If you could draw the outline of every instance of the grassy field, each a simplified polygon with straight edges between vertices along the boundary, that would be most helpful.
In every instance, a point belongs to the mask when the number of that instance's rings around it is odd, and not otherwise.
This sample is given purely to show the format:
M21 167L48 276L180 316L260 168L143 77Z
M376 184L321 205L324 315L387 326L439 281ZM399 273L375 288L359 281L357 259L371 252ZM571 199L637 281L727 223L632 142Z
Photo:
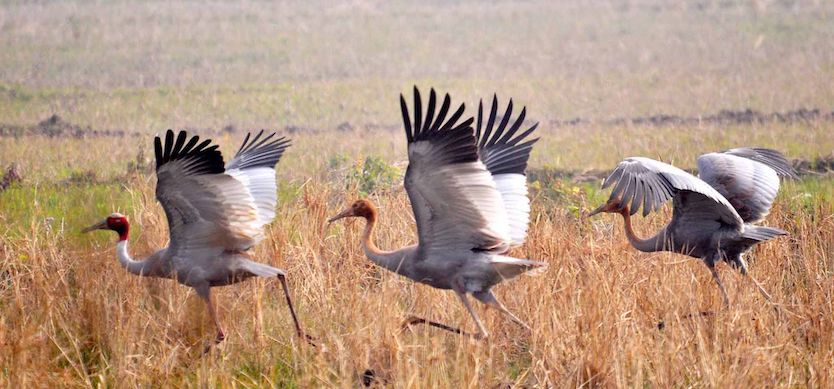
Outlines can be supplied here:
M827 120L653 126L610 123L611 119L667 114L695 117L748 108L766 113L811 108L834 112L834 7L825 2L641 2L434 2L418 4L364 1L346 3L174 2L1 2L0 7L0 126L32 126L54 114L85 129L127 131L124 137L0 137L0 169L16 162L24 179L0 194L0 387L358 387L366 370L372 370L380 387L832 387L834 381L834 181L828 173L785 183L767 222L792 234L760 246L751 255L751 272L773 296L774 303L765 302L749 281L725 265L719 267L733 305L722 311L720 294L701 261L670 254L639 254L628 245L620 221L606 215L589 220L581 216L606 198L598 183L546 178L542 170L607 170L628 155L645 155L691 169L700 153L747 145L778 148L792 158L808 160L834 153L834 122ZM513 255L549 262L548 272L498 286L497 296L534 329L530 334L494 313L477 307L493 337L481 342L425 328L401 332L398 325L410 312L473 329L470 318L453 294L417 285L372 266L359 249L360 222L326 225L325 220L358 196L370 196L382 209L376 240L386 250L415 242L416 230L401 180L407 158L397 98L415 84L448 92L471 108L494 93L528 107L528 119L542 123L531 163L532 221L527 243ZM112 235L80 235L79 229L116 210L126 213L132 222L131 251L139 257L167 244L167 223L154 195L151 136L168 128L188 128L214 137L228 156L249 129L272 128L293 138L293 144L278 168L280 206L264 242L255 249L256 259L286 269L303 325L321 344L317 349L298 343L277 282L256 280L216 290L228 339L214 354L198 356L214 331L201 301L189 289L167 280L141 279L126 273L115 261ZM668 211L639 222L638 231L645 236L668 221ZM578 126L556 123L582 117ZM689 317L707 309L715 315Z

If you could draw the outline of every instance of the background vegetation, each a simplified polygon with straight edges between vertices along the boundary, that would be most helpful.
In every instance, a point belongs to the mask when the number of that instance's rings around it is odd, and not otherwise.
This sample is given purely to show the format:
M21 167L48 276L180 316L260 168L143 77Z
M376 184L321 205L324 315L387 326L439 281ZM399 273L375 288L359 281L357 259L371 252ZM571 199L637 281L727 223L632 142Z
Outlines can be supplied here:
M588 221L581 215L605 198L595 178L627 155L645 155L691 169L700 153L745 145L774 147L797 159L815 161L834 153L834 7L825 1L725 1L673 2L645 0L624 2L313 2L3 2L0 6L0 168L16 163L23 180L0 192L0 387L199 386L357 387L370 369L379 385L399 387L529 387L566 386L825 387L834 384L834 183L823 171L785 184L767 224L786 229L792 235L761 246L751 256L751 271L775 297L773 305L762 300L751 283L727 267L720 268L734 304L726 311L708 272L699 261L670 254L638 254L628 246L618 220L605 216ZM424 328L401 332L398 325L408 312L471 327L472 323L453 295L409 282L371 266L359 249L360 222L326 226L324 221L357 196L369 196L382 206L377 242L385 249L413 243L416 237L408 200L400 184L406 158L397 97L414 86L433 86L472 108L494 94L528 107L528 119L542 123L531 163L532 224L528 241L514 255L550 262L549 271L497 287L500 299L535 329L529 334L489 310L482 313L493 338L479 342ZM260 260L287 269L303 324L322 346L315 349L297 343L277 284L259 280L217 290L228 338L218 352L200 359L201 346L214 335L203 305L188 289L166 280L144 280L125 273L116 263L109 234L82 236L77 230L118 209L132 219L132 251L139 257L167 243L167 224L153 194L152 135L168 128L187 128L215 139L231 154L248 129L270 128L292 137L294 144L278 167L281 204L267 238L255 251ZM789 120L701 120L724 110L769 113L816 109L821 111ZM630 120L661 114L697 119L656 124ZM669 213L648 218L639 225L643 236L662 225ZM712 316L690 316L708 309Z

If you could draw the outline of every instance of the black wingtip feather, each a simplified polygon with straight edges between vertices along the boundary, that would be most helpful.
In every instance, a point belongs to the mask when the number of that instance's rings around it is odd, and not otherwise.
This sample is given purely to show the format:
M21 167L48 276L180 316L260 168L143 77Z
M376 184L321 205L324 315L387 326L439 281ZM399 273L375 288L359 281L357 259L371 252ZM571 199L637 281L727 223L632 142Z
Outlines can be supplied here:
M476 127L475 126L476 133L475 135L476 139L481 139L482 122L483 108L483 101L482 98L479 102L477 114L477 118ZM479 146L481 146L480 144L479 142Z
M410 143L414 141L414 135L412 127L411 119L409 114L406 101L404 96L400 93L400 102L402 115L406 134L408 142Z
M483 111L479 109L478 115L478 143L482 160L493 175L514 173L524 175L532 148L533 142L525 142L526 138L532 134L538 126L537 122L521 134L517 134L526 117L526 107L523 107L519 115L508 128L508 125L512 119L513 105L512 98L508 103L507 107L501 120L495 128L498 106L497 95L494 95L489 117L486 121L486 127L481 131L480 125L483 121Z
M156 170L158 171L166 164L175 161L184 161L191 174L217 174L225 171L222 155L217 149L217 145L206 148L211 142L210 138L195 147L194 145L199 141L199 136L193 136L186 142L189 134L185 131L179 131L175 141L173 129L166 132L164 146L159 136L155 138L154 143L156 163Z
M155 167L157 171L161 165L163 156L163 150L161 140L159 136L160 135L157 135L154 140L154 150L156 165Z
M166 133L164 151L165 149L163 156L163 163L170 161L171 152L171 148L173 144L173 140L174 134L173 132L170 128Z
M416 132L422 132L422 100L419 91L415 85L414 88L414 128ZM430 93L434 95L434 91L435 90L431 89Z
M451 99L448 93L444 95L442 103L438 106L437 92L431 88L425 113L422 108L423 102L418 88L415 85L412 111L413 117L411 116L404 96L400 95L400 103L407 140L411 143L422 141L426 141L441 145L448 160L447 163L471 162L478 160L478 155L472 125L474 118L471 117L459 122L465 110L465 104L460 104L453 114L446 117L451 107Z
M291 140L285 137L281 137L274 139L277 135L274 131L265 136L265 130L260 130L258 134L252 137L248 133L238 152L226 168L231 169L243 169L261 167L274 168L280 160L287 148L291 146Z

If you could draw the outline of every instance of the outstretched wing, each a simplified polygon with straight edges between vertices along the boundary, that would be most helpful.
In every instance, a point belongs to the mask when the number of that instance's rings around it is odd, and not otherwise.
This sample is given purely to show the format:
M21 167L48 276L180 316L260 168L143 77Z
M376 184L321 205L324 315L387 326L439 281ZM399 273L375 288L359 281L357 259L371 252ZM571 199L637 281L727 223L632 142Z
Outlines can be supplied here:
M778 192L780 183L779 175L791 177L796 177L793 169L784 157L778 152L774 150L754 148L739 148L720 153L710 153L702 155L698 158L699 177L713 187L726 198L745 222L752 223L760 221L767 215Z
M409 164L405 179L405 186L411 202L417 224L419 239L418 248L422 258L440 258L452 252L464 250L503 252L509 247L509 235L507 219L501 196L488 170L478 158L478 150L470 118L462 122L458 122L465 109L463 104L447 119L450 106L450 98L447 93L438 111L435 91L431 89L424 118L419 91L414 87L413 122L404 98L401 94L401 106L408 145Z
M226 166L226 173L240 181L249 192L253 199L257 212L257 220L256 227L261 228L272 221L275 216L275 208L277 204L277 185L275 167L290 144L290 140L283 137L275 138L275 132L263 137L264 132L262 129L254 138L248 133L235 157Z
M201 142L199 136L188 137L186 131L180 131L175 140L173 131L167 130L164 144L159 136L155 137L155 148L157 181L156 196L165 212L169 224L170 238L169 252L176 256L197 260L209 258L223 251L239 251L248 249L261 238L261 230L257 225L257 212L253 197L242 183L224 172L223 157L209 139Z
M701 213L711 215L724 223L742 228L742 220L729 202L712 187L700 179L674 166L647 158L637 157L631 157L622 161L603 183L603 189L614 185L609 201L617 201L623 206L628 205L631 215L635 214L642 207L644 216L657 209L663 204L683 191L690 192L697 196L686 195L686 199L694 200L698 197L703 197L706 201L698 201Z
M538 138L527 140L528 136L537 128L538 123L534 124L519 135L518 131L524 122L527 107L523 107L518 117L510 124L512 116L513 104L511 99L501 119L496 128L497 110L498 106L497 97L494 95L488 119L483 127L483 102L479 102L476 130L480 158L492 176L496 186L501 195L508 220L511 245L521 245L525 241L529 221L530 205L525 171L533 145L537 142Z
M759 162L775 170L777 174L782 177L797 178L796 172L792 165L782 153L776 150L764 148L736 148L725 151L722 153L742 157Z

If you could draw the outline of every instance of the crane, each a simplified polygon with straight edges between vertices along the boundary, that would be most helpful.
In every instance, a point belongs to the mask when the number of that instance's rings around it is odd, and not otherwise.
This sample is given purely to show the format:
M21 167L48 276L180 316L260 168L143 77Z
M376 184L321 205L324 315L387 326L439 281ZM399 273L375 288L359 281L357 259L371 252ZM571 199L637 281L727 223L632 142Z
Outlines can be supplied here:
M468 334L456 328L414 316L407 317L404 326L423 323L449 331L480 339L488 337L488 333L469 301L468 295L508 316L512 321L530 331L529 326L504 307L490 289L497 284L531 270L545 267L545 263L506 256L511 247L521 245L526 237L530 209L525 172L532 146L538 139L526 140L538 124L518 134L526 113L525 107L511 125L512 100L497 126L497 96L493 98L490 114L482 132L483 102L478 107L477 135L472 127L473 117L459 122L465 108L463 104L449 117L450 98L447 93L438 111L436 92L431 90L424 115L419 89L414 87L413 120L404 97L399 96L408 146L409 163L404 184L412 206L418 232L418 243L395 251L381 251L372 239L378 212L369 200L359 199L328 221L332 222L347 217L365 218L366 223L362 239L362 247L367 257L377 265L417 282L441 289L454 291L477 325L478 333Z
M725 306L729 306L729 298L715 267L716 263L723 260L739 270L743 275L748 275L748 266L743 256L755 245L786 234L782 229L757 225L769 212L780 186L780 177L795 177L795 172L785 157L777 151L763 148L736 148L721 152L704 154L697 158L698 178L671 165L647 158L633 157L624 159L603 182L603 188L614 186L608 201L590 213L589 217L602 212L620 214L624 218L625 232L630 244L642 252L669 251L702 259L710 271L722 294ZM644 217L671 199L674 207L671 221L651 238L643 239L635 236L630 218L642 207ZM750 276L760 292L770 301L770 296L757 280Z
M225 337L211 293L211 288L233 284L255 276L277 279L281 282L298 337L305 337L294 310L285 272L277 268L253 261L249 250L264 237L264 226L274 219L277 200L275 166L291 143L286 137L275 138L275 132L263 137L264 131L251 138L249 133L234 158L226 165L218 148L210 139L200 142L200 136L189 137L186 131L180 131L176 136L172 130L166 132L164 147L159 135L154 140L157 178L156 196L163 208L168 221L170 240L168 247L159 250L142 260L134 260L128 252L129 223L125 215L114 213L82 231L111 230L118 234L117 257L120 264L130 273L141 276L175 279L181 284L192 287L205 303L218 332L213 344L221 343Z

